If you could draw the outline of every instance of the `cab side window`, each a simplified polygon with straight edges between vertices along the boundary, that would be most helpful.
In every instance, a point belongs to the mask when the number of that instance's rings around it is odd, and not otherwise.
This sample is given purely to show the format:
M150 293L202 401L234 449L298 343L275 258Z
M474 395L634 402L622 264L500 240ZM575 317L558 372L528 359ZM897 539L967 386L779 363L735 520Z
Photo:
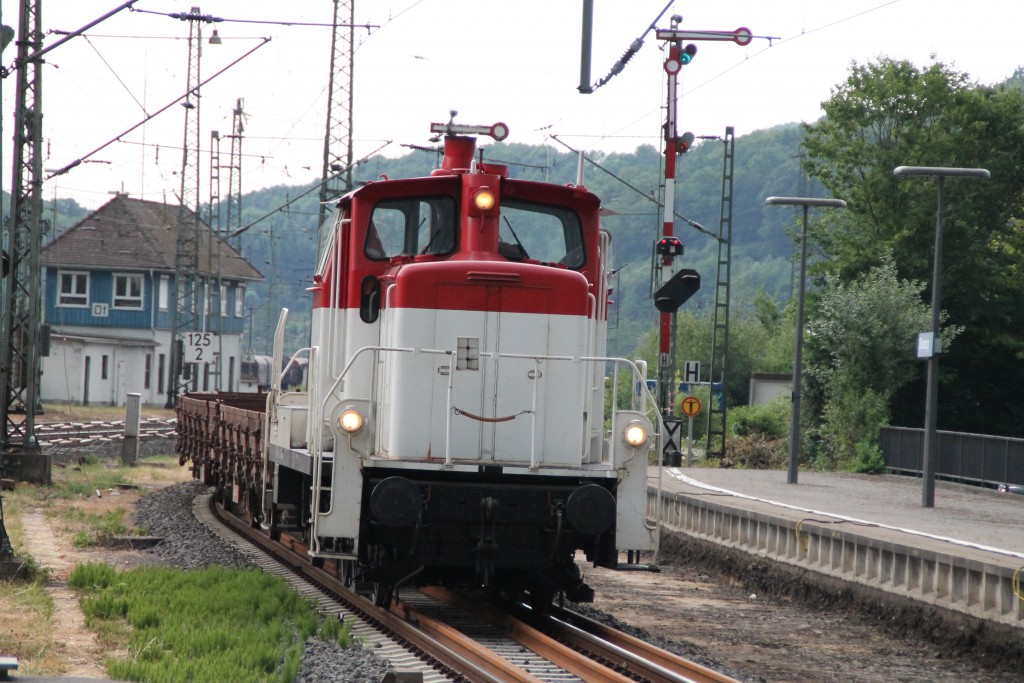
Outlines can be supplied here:
M386 260L396 256L412 256L420 254L446 255L454 251L456 244L456 203L453 197L446 196L404 198L383 200L374 206L369 222L364 249L366 256L373 260Z

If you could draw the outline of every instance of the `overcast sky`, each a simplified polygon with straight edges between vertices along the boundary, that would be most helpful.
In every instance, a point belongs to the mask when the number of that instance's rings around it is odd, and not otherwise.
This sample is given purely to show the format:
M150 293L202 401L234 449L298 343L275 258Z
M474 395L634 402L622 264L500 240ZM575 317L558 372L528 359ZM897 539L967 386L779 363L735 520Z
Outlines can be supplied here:
M452 108L464 124L507 123L511 142L560 146L550 135L578 149L627 152L642 144L658 145L664 114L664 43L648 32L642 49L620 74L590 95L579 94L582 0L355 0L356 28L353 153L357 159L376 151L394 157L409 151L403 144L428 144L430 122L447 120ZM1024 24L1024 2L1004 0L719 0L701 3L676 1L656 25L668 29L671 15L682 15L681 29L727 31L747 26L756 38L744 48L731 42L699 42L697 58L682 70L679 130L714 136L732 125L738 136L782 123L817 120L832 88L846 78L851 62L865 63L883 55L927 65L933 56L987 84L1007 79L1024 60L1016 34ZM91 209L100 206L114 190L157 201L178 202L185 112L178 103L186 88L189 23L155 13L187 12L198 3L169 0L139 0L134 11L126 10L50 53L43 71L44 167L51 172L91 153L169 103L173 106L68 172L45 181L45 197L72 197ZM244 99L243 190L317 181L322 166L331 28L294 25L300 22L330 24L332 0L205 0L199 10L226 21L203 25L202 77L209 77L269 36L271 40L201 89L202 201L208 200L210 130L229 133L236 100ZM595 0L591 82L604 78L620 55L654 22L668 0ZM50 31L73 31L120 5L120 0L43 0L42 18L48 46L60 37ZM2 187L10 191L15 74L2 83ZM2 0L2 23L16 27L19 2ZM215 27L224 42L217 47L206 43ZM8 66L17 56L13 44L1 55ZM222 164L227 164L229 142L221 145ZM227 191L226 171L222 171L222 197Z

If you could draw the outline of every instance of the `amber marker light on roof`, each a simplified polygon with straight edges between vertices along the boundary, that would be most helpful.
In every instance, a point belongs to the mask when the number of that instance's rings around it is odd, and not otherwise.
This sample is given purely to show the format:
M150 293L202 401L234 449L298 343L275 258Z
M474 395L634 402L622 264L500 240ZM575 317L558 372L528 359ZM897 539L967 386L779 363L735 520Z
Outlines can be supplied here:
M495 201L494 193L488 187L481 187L474 195L473 200L475 208L482 211L487 211L494 207Z

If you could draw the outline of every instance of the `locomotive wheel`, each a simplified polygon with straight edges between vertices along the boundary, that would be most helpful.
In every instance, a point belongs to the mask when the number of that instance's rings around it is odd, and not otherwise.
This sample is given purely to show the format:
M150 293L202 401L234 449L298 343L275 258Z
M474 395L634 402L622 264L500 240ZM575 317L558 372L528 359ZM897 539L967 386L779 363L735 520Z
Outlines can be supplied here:
M275 541L279 541L281 536L280 521L280 513L276 506L271 507L269 515L268 535L271 540Z
M252 528L258 528L263 520L263 511L261 498L254 483L250 483L246 488L246 493L244 503L249 515Z
M356 580L352 584L353 591L357 594L370 600L378 607L389 608L393 599L393 587L387 585L381 582L360 581Z
M358 576L361 573L355 563L351 563L353 567L351 584L354 592L372 601L375 605L386 609L392 604L394 592L394 586L384 582L368 580L359 580ZM380 567L390 555L389 551L379 546L374 546L369 553L371 560L369 564L373 567Z
M529 591L529 596L528 603L534 612L539 615L547 615L550 611L556 592L553 588L545 587L532 586Z
M368 581L360 581L354 578L351 584L352 588L355 593L372 601L375 606L387 609L392 603L394 591L394 587L382 582Z
M373 600L374 604L378 607L388 609L392 603L393 597L393 587L387 585L382 583L374 583L372 592L369 598Z

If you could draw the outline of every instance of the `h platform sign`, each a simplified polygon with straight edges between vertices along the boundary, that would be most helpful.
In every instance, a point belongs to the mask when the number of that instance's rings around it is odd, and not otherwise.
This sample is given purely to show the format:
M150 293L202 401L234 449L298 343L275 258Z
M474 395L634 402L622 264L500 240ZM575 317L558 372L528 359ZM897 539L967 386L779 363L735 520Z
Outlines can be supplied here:
M685 361L682 381L686 384L698 384L700 381L700 361L694 360Z

